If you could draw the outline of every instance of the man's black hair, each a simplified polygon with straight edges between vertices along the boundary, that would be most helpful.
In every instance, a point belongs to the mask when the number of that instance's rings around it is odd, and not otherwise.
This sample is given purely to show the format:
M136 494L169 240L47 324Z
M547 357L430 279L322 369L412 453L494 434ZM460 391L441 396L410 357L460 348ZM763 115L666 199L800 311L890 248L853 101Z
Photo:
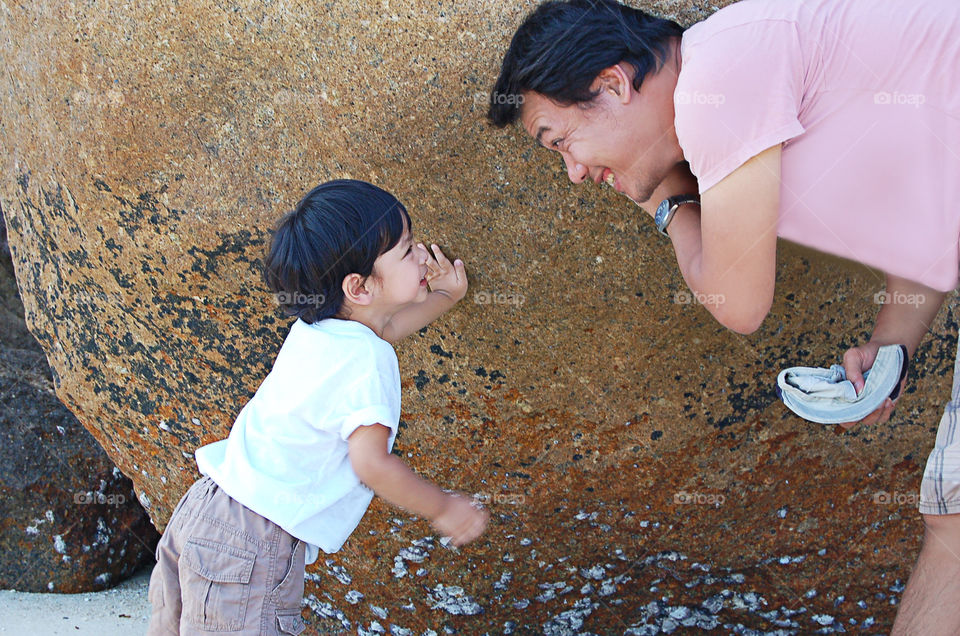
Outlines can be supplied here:
M409 216L403 205L389 193L368 183L354 180L336 180L319 185L304 196L296 208L281 219L273 236L265 262L264 278L285 313L311 323L337 315L342 307L344 296L341 284L347 275L355 272L365 278L374 274L374 263L379 255L393 248L403 236L405 226L412 229Z
M540 5L527 17L515 33L502 63L500 74L491 92L488 119L499 128L518 120L526 91L536 92L562 105L590 102L596 95L589 87L602 70L622 62L629 63L634 69L633 87L638 91L646 73L660 69L666 59L670 38L680 36L684 29L674 21L656 17L613 0L551 0Z

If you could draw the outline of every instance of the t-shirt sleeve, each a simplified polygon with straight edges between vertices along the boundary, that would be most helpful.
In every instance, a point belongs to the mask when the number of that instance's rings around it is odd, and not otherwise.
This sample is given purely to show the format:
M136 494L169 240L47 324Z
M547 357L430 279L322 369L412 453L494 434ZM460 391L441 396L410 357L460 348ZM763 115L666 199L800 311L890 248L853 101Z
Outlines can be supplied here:
M354 363L350 365L353 376L348 386L344 386L337 410L339 415L339 433L344 442L360 426L380 424L391 429L391 441L396 434L398 425L396 398L396 358L391 348L389 352L372 349L358 354Z
M788 21L766 20L728 27L715 33L709 33L709 20L684 36L681 68L674 97L676 131L679 142L703 193L761 151L800 135L805 131L798 118L803 90L803 62L796 25Z

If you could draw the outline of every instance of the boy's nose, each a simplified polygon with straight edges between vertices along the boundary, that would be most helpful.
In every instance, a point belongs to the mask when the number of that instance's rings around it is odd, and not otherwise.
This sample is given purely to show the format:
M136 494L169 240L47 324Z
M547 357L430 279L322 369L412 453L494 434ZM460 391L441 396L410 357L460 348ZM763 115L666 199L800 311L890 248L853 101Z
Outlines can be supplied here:
M423 243L418 243L417 246L420 252L420 260L419 258L421 264L426 264L429 259L429 251Z

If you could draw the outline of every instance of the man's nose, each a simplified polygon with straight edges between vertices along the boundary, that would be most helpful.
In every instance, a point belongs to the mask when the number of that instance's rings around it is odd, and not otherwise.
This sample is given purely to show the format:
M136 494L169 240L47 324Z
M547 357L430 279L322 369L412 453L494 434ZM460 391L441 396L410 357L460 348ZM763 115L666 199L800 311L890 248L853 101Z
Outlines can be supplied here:
M579 163L567 154L563 154L563 158L570 180L575 184L579 184L587 178L589 174L587 167Z

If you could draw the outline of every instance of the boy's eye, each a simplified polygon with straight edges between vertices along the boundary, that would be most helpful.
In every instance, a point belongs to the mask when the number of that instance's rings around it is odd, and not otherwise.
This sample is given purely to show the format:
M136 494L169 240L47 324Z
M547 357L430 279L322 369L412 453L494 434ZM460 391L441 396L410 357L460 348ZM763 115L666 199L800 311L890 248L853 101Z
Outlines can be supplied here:
M560 138L553 140L551 143L551 147L556 148L558 149L560 143L564 140L561 138Z

